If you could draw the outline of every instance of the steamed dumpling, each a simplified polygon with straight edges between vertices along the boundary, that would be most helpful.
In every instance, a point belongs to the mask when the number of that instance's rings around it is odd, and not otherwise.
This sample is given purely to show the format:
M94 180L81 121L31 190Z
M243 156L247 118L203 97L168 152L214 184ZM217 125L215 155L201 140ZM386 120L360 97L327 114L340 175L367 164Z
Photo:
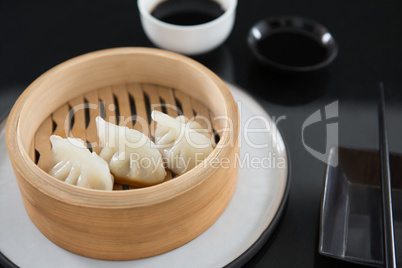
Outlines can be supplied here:
M176 174L182 174L191 169L204 160L213 150L213 145L211 139L208 138L208 134L196 131L202 127L197 123L193 121L189 122L187 118L183 116L176 117L176 119L158 111L153 111L151 115L153 120L157 122L155 133L155 142L167 163L169 169Z
M107 122L99 116L96 119L97 128L100 144L103 148L100 155L109 165L111 172L114 176L116 181L123 184L128 184L140 187L154 185L162 182L166 175L161 154L156 148L155 144L146 136L142 133L136 130L125 127L115 125Z
M64 139L56 135L51 135L50 139L52 146L54 166L50 169L49 174L60 180L64 181L67 183L86 188L105 190L112 190L114 181L113 177L110 173L107 163L94 152L92 153L86 148L83 141L79 139L68 138Z

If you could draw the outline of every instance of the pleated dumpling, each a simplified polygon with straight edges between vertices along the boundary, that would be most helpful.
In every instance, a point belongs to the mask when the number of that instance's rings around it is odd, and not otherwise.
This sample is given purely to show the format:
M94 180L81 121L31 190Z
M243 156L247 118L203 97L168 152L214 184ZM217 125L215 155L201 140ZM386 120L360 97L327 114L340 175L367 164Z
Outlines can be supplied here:
M188 121L187 117L181 116L177 117L176 119L158 111L153 111L151 115L153 120L157 122L155 133L155 142L159 150L162 154L167 163L167 167L176 174L182 174L191 169L204 160L213 150L213 145L212 140L208 137L207 133L197 132L201 127L199 124L193 121Z
M136 130L106 122L105 120L98 116L96 120L97 127L100 144L103 148L100 155L109 165L111 173L114 175L116 182L132 185L140 187L154 185L160 183L165 179L166 173L163 163L162 157L160 153L156 148L155 144L144 134Z
M53 159L53 165L50 170L49 174L60 180L64 181L67 183L86 188L104 190L112 190L113 188L114 179L110 172L107 163L94 152L92 153L86 148L83 141L79 139L68 138L64 139L61 137L53 134L50 139L52 145Z

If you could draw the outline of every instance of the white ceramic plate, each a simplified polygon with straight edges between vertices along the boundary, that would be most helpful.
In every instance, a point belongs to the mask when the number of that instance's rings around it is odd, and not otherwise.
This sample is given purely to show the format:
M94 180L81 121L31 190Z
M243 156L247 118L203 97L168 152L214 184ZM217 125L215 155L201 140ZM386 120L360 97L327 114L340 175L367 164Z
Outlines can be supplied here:
M97 260L84 257L71 253L55 245L39 232L30 220L25 210L6 150L4 122L0 126L0 251L11 261L21 267L98 267L162 267L220 267L230 264L247 261L265 242L275 227L284 205L287 196L289 165L288 158L283 139L270 117L255 100L234 85L228 84L240 108L242 130L241 135L240 166L238 182L234 195L229 205L222 215L208 230L192 241L172 251L153 257L139 260L115 262Z

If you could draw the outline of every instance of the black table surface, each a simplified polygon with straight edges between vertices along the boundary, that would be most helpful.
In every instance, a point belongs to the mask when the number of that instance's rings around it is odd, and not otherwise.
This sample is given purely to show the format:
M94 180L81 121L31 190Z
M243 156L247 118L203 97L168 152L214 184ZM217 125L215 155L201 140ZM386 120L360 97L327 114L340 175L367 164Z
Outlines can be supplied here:
M194 58L210 68L224 79L236 84L253 95L272 117L287 117L278 123L287 144L291 160L291 183L288 203L278 227L268 241L244 267L356 267L360 266L318 255L320 206L326 164L309 153L308 147L325 154L327 150L326 125L337 124L338 145L357 148L378 148L377 109L377 91L379 80L385 83L390 151L402 152L402 43L402 2L395 0L377 1L373 0L359 1L333 0L320 1L306 0L302 1L290 0L273 1L253 0L239 0L236 21L231 35L223 45L211 53ZM18 96L34 79L52 67L70 58L96 50L115 47L134 46L153 47L141 27L136 0L100 1L79 0L61 1L14 1L0 0L0 116L9 110ZM337 40L340 54L332 64L322 71L300 75L290 75L278 74L259 65L253 57L247 46L246 38L250 27L260 19L277 15L297 15L315 20L326 26ZM326 120L324 113L325 106L337 101L338 116ZM324 119L303 129L303 122L318 109Z

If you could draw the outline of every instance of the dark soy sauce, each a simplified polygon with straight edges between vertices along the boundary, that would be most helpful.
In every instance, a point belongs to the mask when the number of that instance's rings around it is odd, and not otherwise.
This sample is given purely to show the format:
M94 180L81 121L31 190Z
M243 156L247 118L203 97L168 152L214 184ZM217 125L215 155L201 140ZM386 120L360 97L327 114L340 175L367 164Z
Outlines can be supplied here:
M167 23L179 25L186 25L184 26L203 24L211 21L217 18L222 15L224 11L220 4L214 1L210 0L168 0L162 2L154 8L154 9L151 13L151 15L158 19Z
M268 59L276 63L289 66L299 67L316 65L325 60L326 56L326 48L313 38L298 32L277 32L267 36L258 42L258 49L261 54Z

